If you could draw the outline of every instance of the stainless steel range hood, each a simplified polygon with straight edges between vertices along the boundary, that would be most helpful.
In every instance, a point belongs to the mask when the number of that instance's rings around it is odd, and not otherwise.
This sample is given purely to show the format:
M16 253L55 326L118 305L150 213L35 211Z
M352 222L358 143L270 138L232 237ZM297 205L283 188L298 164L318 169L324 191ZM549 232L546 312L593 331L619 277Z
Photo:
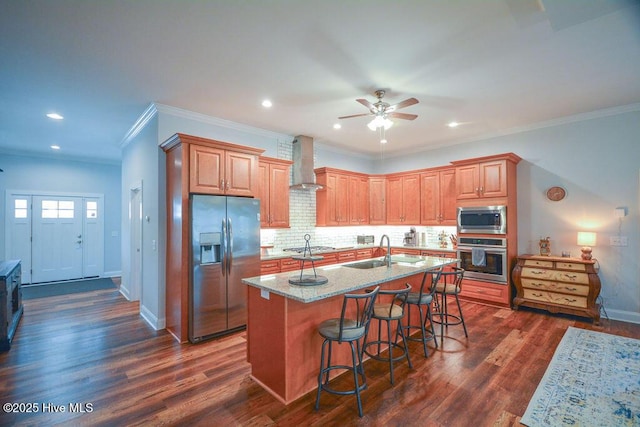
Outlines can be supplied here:
M290 189L315 191L323 188L322 186L315 183L314 164L314 159L313 138L306 136L300 135L295 137L293 143L293 185L290 186Z

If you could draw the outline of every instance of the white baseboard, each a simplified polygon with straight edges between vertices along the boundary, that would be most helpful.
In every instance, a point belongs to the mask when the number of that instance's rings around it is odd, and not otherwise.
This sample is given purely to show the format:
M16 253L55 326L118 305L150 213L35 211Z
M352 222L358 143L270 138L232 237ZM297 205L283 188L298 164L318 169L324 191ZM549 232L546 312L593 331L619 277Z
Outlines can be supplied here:
M121 271L106 271L100 276L103 277L107 277L111 278L116 277L121 277Z
M141 305L140 310L140 314L147 323L156 330L165 329L165 325L166 321L164 318L159 319L149 310L145 306Z
M610 309L606 309L606 313L609 319L612 320L622 321L631 323L640 324L640 313L627 311L618 310ZM601 313L601 318L603 317L604 313Z

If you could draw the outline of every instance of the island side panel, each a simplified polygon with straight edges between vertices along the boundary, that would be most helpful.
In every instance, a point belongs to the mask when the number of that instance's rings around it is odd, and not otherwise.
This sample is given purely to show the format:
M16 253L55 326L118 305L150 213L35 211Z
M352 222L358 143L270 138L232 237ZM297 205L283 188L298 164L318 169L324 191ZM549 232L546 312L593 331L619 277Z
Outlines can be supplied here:
M286 404L286 353L287 349L285 345L286 333L285 312L286 298L269 292L269 300L262 297L260 289L248 285L248 318L247 331L248 359L251 365L251 376L276 397Z

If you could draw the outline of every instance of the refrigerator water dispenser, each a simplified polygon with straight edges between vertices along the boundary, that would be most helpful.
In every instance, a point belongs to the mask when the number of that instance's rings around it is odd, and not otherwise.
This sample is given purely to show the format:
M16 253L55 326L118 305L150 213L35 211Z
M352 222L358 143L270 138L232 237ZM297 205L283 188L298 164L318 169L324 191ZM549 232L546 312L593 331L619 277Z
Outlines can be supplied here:
M200 264L206 264L219 263L221 259L220 255L221 253L221 232L211 232L207 233L199 233L200 259Z

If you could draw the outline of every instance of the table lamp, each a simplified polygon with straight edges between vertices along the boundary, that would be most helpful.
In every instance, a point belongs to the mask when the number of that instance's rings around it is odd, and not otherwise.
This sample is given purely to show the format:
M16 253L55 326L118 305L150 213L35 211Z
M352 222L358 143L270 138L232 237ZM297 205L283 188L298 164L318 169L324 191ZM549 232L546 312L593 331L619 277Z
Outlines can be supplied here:
M577 243L581 248L582 254L581 256L583 260L592 260L592 250L591 246L596 246L596 232L578 232L577 239Z

